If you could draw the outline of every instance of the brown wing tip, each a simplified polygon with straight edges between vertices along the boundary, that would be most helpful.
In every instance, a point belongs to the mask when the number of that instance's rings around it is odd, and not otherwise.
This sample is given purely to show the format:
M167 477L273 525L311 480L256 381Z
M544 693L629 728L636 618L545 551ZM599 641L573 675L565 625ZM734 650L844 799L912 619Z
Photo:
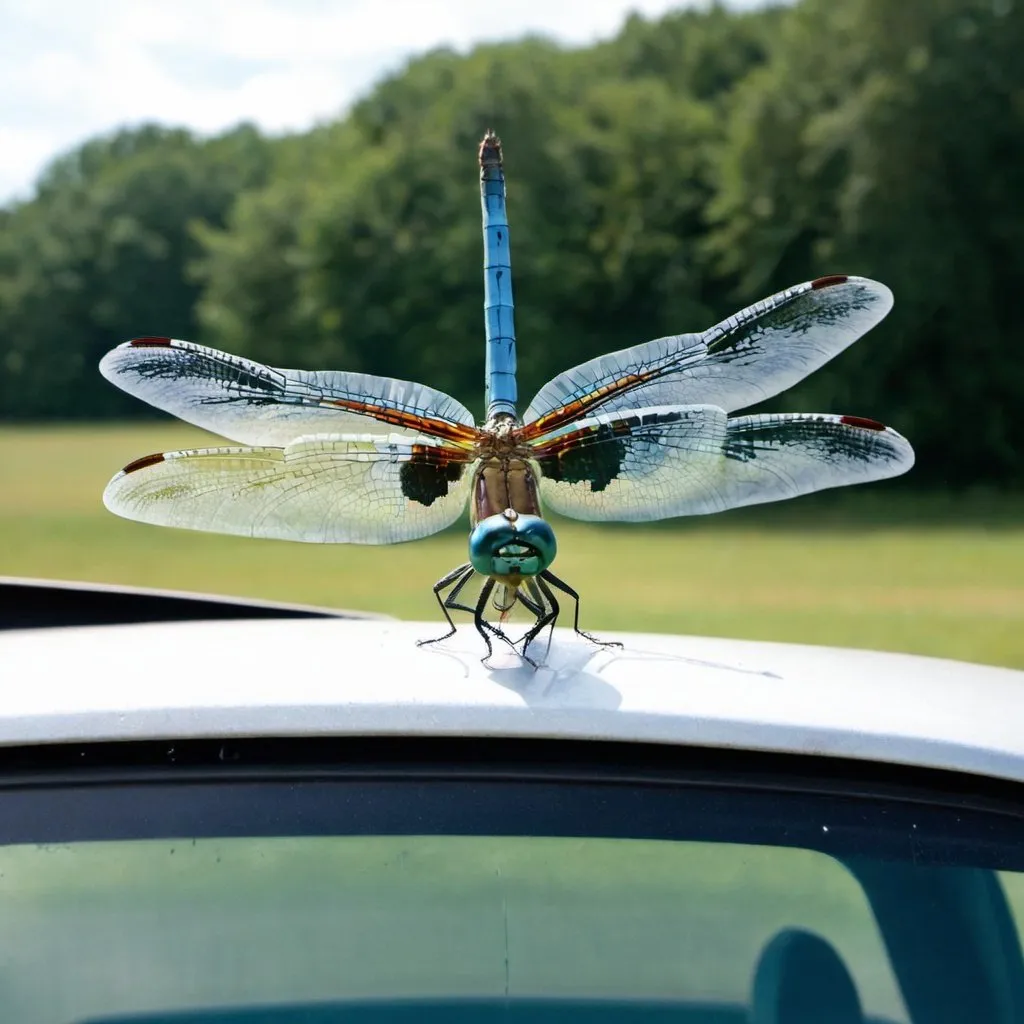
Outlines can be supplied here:
M833 286L845 283L849 279L847 275L828 275L814 280L811 284L812 289L816 290Z
M145 336L132 339L128 344L132 347L171 347L171 339L163 337Z
M500 167L502 163L502 149L500 139L492 130L488 130L481 141L479 149L479 162L482 169L495 166Z
M843 416L839 419L842 424L869 430L880 431L884 431L887 429L885 425L872 419L854 416Z
M126 475L165 461L165 455L162 453L155 453L140 458L133 461L123 468L122 473Z

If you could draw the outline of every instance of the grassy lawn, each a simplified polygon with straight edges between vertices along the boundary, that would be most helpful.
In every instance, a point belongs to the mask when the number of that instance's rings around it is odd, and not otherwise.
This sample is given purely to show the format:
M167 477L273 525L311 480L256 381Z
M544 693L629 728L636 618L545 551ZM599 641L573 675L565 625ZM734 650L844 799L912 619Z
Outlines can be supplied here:
M783 504L649 526L595 526L556 520L560 551L555 570L582 593L585 627L720 635L908 651L1024 668L1024 499L978 496L956 500L910 497L885 484ZM104 428L8 428L0 431L0 574L160 586L381 611L405 618L437 618L430 587L443 572L466 559L464 527L415 543L383 548L286 544L159 529L123 521L105 511L100 495L111 474L141 454L210 442L207 434L169 422Z

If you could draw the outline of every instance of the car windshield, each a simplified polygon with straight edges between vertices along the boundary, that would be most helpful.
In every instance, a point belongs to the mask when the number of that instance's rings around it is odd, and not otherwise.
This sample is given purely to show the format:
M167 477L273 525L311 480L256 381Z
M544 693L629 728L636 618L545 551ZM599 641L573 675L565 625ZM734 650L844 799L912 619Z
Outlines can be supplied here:
M646 1020L651 1017L698 1022L999 1020L1024 987L1014 914L1024 914L1024 827L1016 817L902 801L686 785L593 785L560 779L517 784L486 777L460 781L322 779L300 775L282 780L56 786L0 793L6 843L0 849L0 956L4 1018L26 1024L121 1020L281 1024L343 1020Z
M104 1014L222 1005L254 1005L365 998L539 996L747 1003L758 955L780 929L801 927L827 938L850 967L867 1010L901 1022L907 1018L869 903L855 877L835 859L814 851L707 843L560 837L362 836L354 837L283 837L97 842L52 846L10 846L1 851L7 1019L53 1024Z

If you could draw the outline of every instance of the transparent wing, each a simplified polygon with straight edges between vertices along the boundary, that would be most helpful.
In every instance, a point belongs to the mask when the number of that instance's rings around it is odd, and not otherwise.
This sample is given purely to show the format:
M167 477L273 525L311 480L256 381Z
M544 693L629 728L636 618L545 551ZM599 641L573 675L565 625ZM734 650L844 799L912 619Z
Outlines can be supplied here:
M466 506L470 476L465 452L431 444L428 438L411 439L401 436L325 436L303 437L285 448L249 447L199 449L151 455L132 463L112 479L103 494L106 507L120 516L150 524L238 535L319 543L387 544L429 536L454 522Z
M542 499L556 512L573 518L595 521L646 521L676 516L706 514L737 507L786 499L828 488L883 479L905 473L914 463L912 446L900 434L872 420L821 414L769 415L728 418L724 410L711 406L649 408L629 413L600 414L569 428L537 451Z
M358 373L278 369L189 342L163 338L138 338L112 349L100 362L100 372L112 383L137 398L193 424L243 444L283 446L303 435L318 433L365 433L387 423L395 432L408 435L423 434L457 443L470 443L475 436L473 414L451 396L420 384Z
M825 364L878 323L892 309L892 294L884 285L859 277L827 277L795 286L744 309L704 332L660 339L591 360L558 376L538 392L524 416L526 440L534 439L584 414L644 406L709 404L731 411L747 407L784 391Z

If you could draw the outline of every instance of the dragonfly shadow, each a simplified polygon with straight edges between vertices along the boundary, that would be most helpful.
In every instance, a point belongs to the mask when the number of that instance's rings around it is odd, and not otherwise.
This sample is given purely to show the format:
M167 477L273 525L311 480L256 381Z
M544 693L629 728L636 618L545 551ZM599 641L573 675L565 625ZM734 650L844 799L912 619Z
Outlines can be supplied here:
M483 662L490 681L519 696L527 706L581 706L613 711L622 704L622 696L618 689L586 666L607 655L608 651L583 641L555 638L542 664L535 666L526 661L511 647L495 647L493 654ZM469 678L481 661L480 648L463 645L454 639L420 649L427 653L449 660L460 669L463 678ZM539 649L531 647L530 653L539 659L544 652L543 645L538 645Z
M555 637L542 664L535 667L510 648L497 648L484 666L491 681L516 694L530 707L584 707L589 709L616 710L622 705L622 695L616 686L602 676L612 666L634 666L641 671L644 664L671 662L685 668L707 669L775 680L783 678L779 673L740 664L710 660L663 651L627 646L623 648L597 647L583 640ZM469 678L480 655L475 648L438 646L424 649L458 664L464 678ZM531 647L531 653L539 658L543 652ZM681 673L679 683L685 683L686 677Z
M537 666L532 665L510 650L496 651L486 667L493 682L519 695L528 706L536 707L556 705L615 711L622 703L622 696L619 690L587 667L607 657L608 651L584 641L556 638L552 642L544 662Z

